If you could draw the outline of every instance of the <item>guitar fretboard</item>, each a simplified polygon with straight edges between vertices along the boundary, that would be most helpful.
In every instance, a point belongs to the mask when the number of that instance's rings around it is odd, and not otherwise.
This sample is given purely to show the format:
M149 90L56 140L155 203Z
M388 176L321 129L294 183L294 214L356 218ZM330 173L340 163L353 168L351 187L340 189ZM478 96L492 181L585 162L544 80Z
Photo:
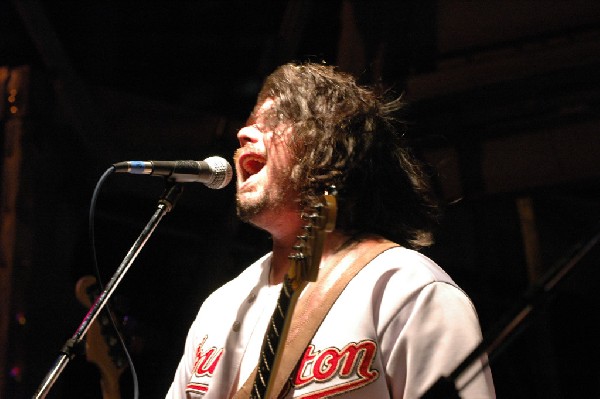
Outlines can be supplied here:
M271 317L262 345L257 371L256 377L254 381L252 392L250 396L251 399L261 399L265 398L269 380L271 375L272 367L281 339L281 335L285 324L285 320L291 302L291 298L294 292L291 281L286 277L284 281L278 298L276 307Z

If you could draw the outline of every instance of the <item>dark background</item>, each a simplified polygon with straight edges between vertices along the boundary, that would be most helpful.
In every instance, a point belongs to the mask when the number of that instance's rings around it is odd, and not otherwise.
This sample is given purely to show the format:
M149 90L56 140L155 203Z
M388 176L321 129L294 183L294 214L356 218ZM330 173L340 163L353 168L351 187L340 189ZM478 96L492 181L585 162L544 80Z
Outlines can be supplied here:
M410 104L408 136L421 156L431 164L440 194L449 204L435 245L425 252L445 268L474 300L485 335L491 338L520 305L528 288L553 268L571 264L570 273L556 285L551 280L530 317L493 352L492 367L499 398L600 397L597 328L600 306L597 288L599 259L597 244L580 259L573 259L573 249L596 236L600 219L600 3L593 0L537 0L257 1L213 0L168 2L4 0L0 2L0 106L2 147L2 225L0 271L0 398L32 397L65 341L73 334L86 312L73 293L77 279L94 272L88 230L89 205L97 182L112 163L127 160L203 159L214 154L230 160L237 143L235 135L251 109L262 80L276 66L288 60L322 60L359 76L363 83L379 83L405 95ZM142 398L163 398L181 353L188 327L205 297L269 248L269 236L235 220L233 185L214 191L201 184L191 184L162 221L115 292L114 312L127 321L123 331L135 362ZM99 268L104 280L110 278L155 210L165 185L161 178L111 174L100 188L94 221ZM52 398L95 398L100 396L96 366L80 355L71 361L50 392ZM127 370L121 379L124 398L131 397L131 375Z

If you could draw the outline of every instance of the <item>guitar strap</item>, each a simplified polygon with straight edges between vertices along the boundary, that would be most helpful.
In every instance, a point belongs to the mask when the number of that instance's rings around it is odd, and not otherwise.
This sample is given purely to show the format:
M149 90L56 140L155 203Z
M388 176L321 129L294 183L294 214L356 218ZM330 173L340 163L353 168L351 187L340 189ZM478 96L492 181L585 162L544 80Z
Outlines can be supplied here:
M348 251L341 251L342 260L330 262L328 266L320 270L317 282L309 283L305 288L298 300L284 347L285 353L276 374L271 392L279 394L291 377L300 359L326 315L343 290L350 281L361 269L378 255L388 249L399 245L383 238L360 240L355 246L351 246ZM256 368L232 399L246 399L250 397L257 369Z

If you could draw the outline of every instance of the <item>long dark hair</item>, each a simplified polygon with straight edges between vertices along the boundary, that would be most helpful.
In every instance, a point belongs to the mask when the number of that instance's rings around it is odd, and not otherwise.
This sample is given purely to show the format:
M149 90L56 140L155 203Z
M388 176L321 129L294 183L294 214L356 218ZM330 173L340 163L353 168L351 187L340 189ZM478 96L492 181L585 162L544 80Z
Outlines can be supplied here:
M266 79L258 97L258 105L268 97L276 101L269 118L274 126L282 124L293 126L293 139L290 144L298 161L292 176L297 188L303 193L302 202L313 203L329 186L334 185L338 192L338 209L337 228L352 234L377 234L410 248L419 248L433 243L432 229L437 223L439 208L424 168L403 141L405 125L394 116L404 105L400 98L387 99L370 88L358 85L354 77L339 71L334 67L315 63L290 64L279 67Z

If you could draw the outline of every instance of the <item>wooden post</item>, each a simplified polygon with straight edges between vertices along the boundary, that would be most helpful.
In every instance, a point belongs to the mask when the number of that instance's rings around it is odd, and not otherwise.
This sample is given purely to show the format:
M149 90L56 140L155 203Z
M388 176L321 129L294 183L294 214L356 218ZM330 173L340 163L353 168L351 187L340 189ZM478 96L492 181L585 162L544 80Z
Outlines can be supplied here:
M520 221L522 237L528 275L530 285L538 282L538 279L542 277L546 270L543 266L538 228L536 223L534 203L532 198L528 196L515 199ZM550 333L546 325L542 323L535 323L529 328L535 330L532 334L536 336L536 345L531 349L536 352L536 356L542 360L537 368L533 371L533 375L540 378L535 378L536 392L542 393L542 397L549 399L556 398L558 392L560 392L557 382L559 380L558 373L558 367L555 361L554 348L550 339ZM542 317L547 317L546 309L542 309Z
M0 67L0 93L2 93L2 102L0 106L0 115L2 123L0 127L3 139L1 165L2 178L0 182L0 397L4 397L7 385L7 368L8 344L11 319L13 315L12 280L15 263L15 254L18 222L16 205L19 194L22 156L23 119L26 113L27 89L29 85L29 67L10 68L6 67Z
M516 200L516 204L519 216L520 222L527 268L529 283L533 283L543 274L540 250L539 238L536 225L534 208L531 197L523 197Z

